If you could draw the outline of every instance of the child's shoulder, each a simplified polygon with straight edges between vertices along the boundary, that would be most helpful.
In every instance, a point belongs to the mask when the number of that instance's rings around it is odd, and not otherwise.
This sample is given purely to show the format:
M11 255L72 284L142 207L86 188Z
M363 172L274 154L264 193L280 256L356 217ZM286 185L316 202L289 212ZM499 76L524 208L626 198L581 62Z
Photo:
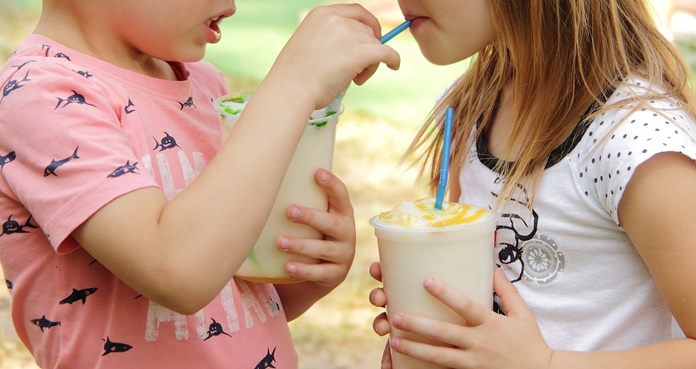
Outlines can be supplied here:
M598 134L615 134L622 133L627 135L634 134L640 134L647 138L666 134L671 137L672 135L682 133L691 140L696 139L696 121L683 102L667 95L663 88L658 85L640 77L629 77L621 84L607 102L602 112L593 122Z
M659 152L680 152L696 160L696 122L682 102L668 96L657 86L642 78L628 78L618 87L604 107L589 124L583 138L576 148L576 158L581 159L578 163L583 167L589 162L605 169L610 167L614 170L633 168Z
M62 47L57 43L45 37L33 34L28 37L14 52L0 70L0 81L5 89L12 87L19 88L23 82L43 80L48 78L65 77L77 79L86 79L92 77L90 73L82 68L72 60L71 52Z

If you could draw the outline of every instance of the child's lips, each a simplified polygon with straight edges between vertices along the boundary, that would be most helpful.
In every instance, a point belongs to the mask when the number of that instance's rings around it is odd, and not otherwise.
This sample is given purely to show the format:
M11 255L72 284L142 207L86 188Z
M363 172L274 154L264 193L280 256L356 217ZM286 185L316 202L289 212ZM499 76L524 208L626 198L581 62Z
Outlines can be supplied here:
M219 24L224 17L220 16L221 17L217 17L209 19L205 22L206 30L207 42L214 44L220 41L221 37L221 32Z
M411 20L412 22L410 28L412 30L416 28L421 24L427 20L427 18L418 16L413 16L409 17L406 17L407 20Z
M231 16L236 13L236 8L231 8L215 16L210 18L205 22L207 38L207 42L214 44L220 41L221 37L221 30L219 26L223 19Z

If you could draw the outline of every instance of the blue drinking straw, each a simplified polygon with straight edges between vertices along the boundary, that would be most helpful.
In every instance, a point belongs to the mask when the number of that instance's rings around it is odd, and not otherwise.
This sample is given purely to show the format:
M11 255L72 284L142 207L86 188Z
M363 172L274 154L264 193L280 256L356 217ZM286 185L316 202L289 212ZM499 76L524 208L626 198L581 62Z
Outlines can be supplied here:
M412 22L411 20L407 20L401 24L383 36L380 40L381 43L384 44L405 30L410 27L410 26Z
M442 154L439 183L435 205L436 210L441 210L447 185L450 157L450 153L452 130L452 124L454 112L454 108L446 108L446 117L444 127Z

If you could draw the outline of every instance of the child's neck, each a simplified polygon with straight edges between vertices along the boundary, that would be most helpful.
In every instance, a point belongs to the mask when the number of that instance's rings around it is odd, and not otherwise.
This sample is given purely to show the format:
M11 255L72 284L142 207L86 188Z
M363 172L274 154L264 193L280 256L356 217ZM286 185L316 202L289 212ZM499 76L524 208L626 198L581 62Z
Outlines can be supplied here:
M487 127L485 135L486 144L489 152L497 158L506 161L514 161L525 145L523 140L518 140L514 142L510 150L506 151L508 144L508 140L513 132L514 124L520 124L516 122L516 113L513 107L513 100L514 92L511 84L505 87L501 93L497 107L491 120L491 124ZM559 136L553 144L555 149L561 145L575 129L575 126L569 126L566 133ZM516 127L523 130L530 125L526 124L522 127ZM535 117L530 117L526 123L528 123ZM578 120L582 118L579 115ZM523 137L525 132L522 132Z
M507 155L505 153L508 140L512 133L515 115L513 109L513 94L512 87L509 85L502 90L491 124L488 127L486 133L486 144L489 152L497 158L508 161L512 160L520 151L523 146L517 141Z

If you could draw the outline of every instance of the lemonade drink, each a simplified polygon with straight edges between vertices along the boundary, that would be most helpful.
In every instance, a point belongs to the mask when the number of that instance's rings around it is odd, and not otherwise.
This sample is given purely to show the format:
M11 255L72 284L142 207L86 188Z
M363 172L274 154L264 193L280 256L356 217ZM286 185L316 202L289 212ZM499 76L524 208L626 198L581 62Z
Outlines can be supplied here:
M279 235L311 239L320 239L324 236L318 231L308 226L291 222L285 217L288 206L294 203L317 209L328 209L328 196L314 181L314 173L320 168L331 169L337 121L341 111L327 111L315 119L310 118L289 165L268 219L256 243L245 261L236 273L236 277L252 281L266 283L287 283L298 282L285 273L285 264L291 260L298 260L305 263L318 263L318 260L280 252L276 245L276 240ZM214 103L221 115L221 128L224 140L234 127L246 104L252 96L252 91L243 91L221 97Z
M402 312L465 325L463 318L424 290L423 285L426 276L435 276L484 306L492 308L493 301L494 246L497 215L488 209L455 203L444 202L441 210L435 209L435 198L428 198L410 202L402 202L391 210L374 217L370 220L378 240L379 256L382 268L383 286L387 299L386 311L389 317ZM393 369L432 368L442 368L392 351ZM434 344L436 343L392 328L391 335Z

